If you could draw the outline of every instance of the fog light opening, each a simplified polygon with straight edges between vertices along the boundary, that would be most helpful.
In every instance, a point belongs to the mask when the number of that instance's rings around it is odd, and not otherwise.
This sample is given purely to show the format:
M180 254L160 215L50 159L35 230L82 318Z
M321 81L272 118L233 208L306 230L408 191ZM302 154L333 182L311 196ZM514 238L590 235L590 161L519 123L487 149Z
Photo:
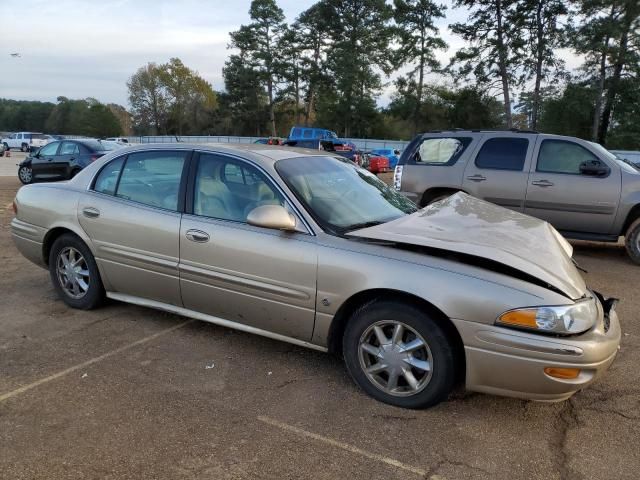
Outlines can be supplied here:
M544 370L545 374L555 378L564 379L574 379L578 377L581 371L580 369L576 368L571 368L549 367L545 367Z

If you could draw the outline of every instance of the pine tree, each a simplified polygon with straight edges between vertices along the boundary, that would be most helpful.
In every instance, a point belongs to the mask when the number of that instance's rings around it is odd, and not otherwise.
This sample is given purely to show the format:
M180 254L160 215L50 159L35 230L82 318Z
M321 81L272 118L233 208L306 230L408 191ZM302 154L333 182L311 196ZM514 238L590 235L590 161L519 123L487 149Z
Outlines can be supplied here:
M394 20L397 26L399 43L398 54L398 65L411 64L416 66L407 76L408 83L415 83L415 105L413 115L414 134L417 133L420 122L420 116L423 99L423 94L426 70L437 71L441 66L435 55L435 50L448 48L446 44L439 35L439 31L433 22L439 18L444 18L445 7L437 4L431 0L395 0Z

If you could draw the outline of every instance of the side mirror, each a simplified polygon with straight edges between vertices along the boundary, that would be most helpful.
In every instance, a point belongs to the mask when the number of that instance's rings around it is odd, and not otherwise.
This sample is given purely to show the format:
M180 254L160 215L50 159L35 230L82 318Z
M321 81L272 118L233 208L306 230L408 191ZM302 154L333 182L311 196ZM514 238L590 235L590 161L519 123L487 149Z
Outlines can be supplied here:
M263 205L252 210L247 217L247 222L251 225L266 228L283 230L288 231L296 231L296 218L282 206L278 205Z
M591 160L580 163L579 170L582 175L595 176L603 176L609 173L609 168L603 163L599 160Z

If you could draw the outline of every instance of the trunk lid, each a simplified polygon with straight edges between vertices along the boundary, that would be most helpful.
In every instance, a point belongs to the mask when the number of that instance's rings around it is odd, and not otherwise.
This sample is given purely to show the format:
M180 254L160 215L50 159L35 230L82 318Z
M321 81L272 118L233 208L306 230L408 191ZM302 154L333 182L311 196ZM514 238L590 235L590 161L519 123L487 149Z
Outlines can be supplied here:
M487 259L517 270L545 282L572 299L581 298L586 292L586 285L571 258L573 248L548 222L507 209L459 192L444 200L435 203L417 212L383 224L350 232L349 236L421 246L445 250Z

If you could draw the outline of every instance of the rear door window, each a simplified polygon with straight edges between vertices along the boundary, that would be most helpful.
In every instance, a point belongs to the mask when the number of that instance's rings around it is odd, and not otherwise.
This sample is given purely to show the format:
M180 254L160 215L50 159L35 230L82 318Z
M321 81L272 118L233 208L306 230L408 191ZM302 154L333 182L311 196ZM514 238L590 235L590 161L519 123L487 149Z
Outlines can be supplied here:
M303 132L303 138L308 139L312 138L312 130L310 129L304 129Z
M435 138L429 138L422 140L414 156L414 160L415 164L435 165L451 165L455 163L462 154L471 141L471 138L439 137Z
M492 169L503 170L522 171L525 163L529 143L528 139L522 138L501 138L489 138L482 146L475 159L475 165L480 169Z
M155 151L129 154L116 189L116 196L150 206L177 211L182 173L188 152L166 151Z
M61 147L60 150L59 155L69 155L80 154L79 149L77 144L70 142L63 142Z
M580 174L580 165L585 162L600 160L595 155L585 148L573 142L561 140L543 140L539 150L536 171L541 172L571 174Z

